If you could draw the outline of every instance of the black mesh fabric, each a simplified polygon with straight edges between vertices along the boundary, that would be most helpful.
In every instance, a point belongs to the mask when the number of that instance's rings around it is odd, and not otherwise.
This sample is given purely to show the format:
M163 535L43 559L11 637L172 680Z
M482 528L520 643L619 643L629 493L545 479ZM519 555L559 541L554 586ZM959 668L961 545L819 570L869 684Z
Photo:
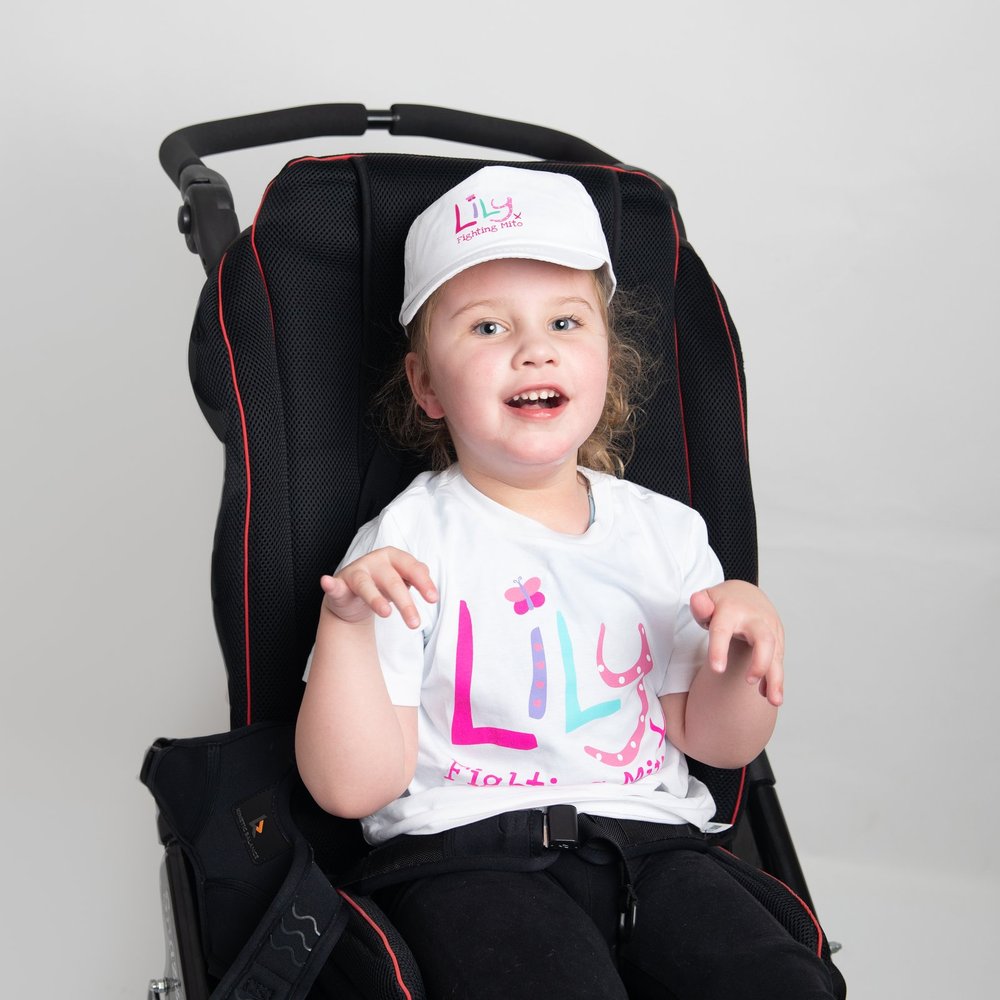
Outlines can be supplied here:
M290 506L285 425L267 297L248 242L241 239L224 258L209 293L203 294L192 335L190 357L192 380L202 408L225 447L225 473L212 562L212 589L216 626L228 672L231 722L234 727L257 719L288 720L294 716L297 692L279 669L261 670L261 664L281 664L295 645ZM266 705L263 713L254 712L247 691Z
M692 774L707 785L711 789L716 808L714 821L722 823L734 823L740 815L745 802L748 789L745 779L747 769L723 769L710 766L689 758L689 769Z
M367 1000L425 1000L426 994L420 974L412 954L397 931L382 911L370 898L342 893L350 913L348 930L335 947L325 969L310 996L311 1000L333 1000L356 995Z
M742 353L735 327L722 297L697 254L686 244L682 244L679 263L676 310L678 364L691 475L691 503L706 520L710 542L720 558L726 577L757 582L757 551L755 514L748 463L746 428L746 390Z
M842 1000L846 995L846 985L841 974L832 964L829 943L816 917L805 903L787 886L780 881L722 849L713 849L709 854L785 927L793 938L823 959L831 973L835 995Z
M798 942L828 962L830 958L830 945L814 914L788 886L724 850L714 849L710 853L742 886L778 920Z

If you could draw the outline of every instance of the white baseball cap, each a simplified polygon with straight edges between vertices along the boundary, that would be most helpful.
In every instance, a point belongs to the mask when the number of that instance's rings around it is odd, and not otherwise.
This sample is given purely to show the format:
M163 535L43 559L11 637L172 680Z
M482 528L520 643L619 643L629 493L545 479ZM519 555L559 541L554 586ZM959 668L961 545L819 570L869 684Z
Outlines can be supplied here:
M428 297L451 277L476 264L501 258L525 258L550 262L581 270L606 269L608 301L614 293L616 284L607 243L595 205L581 182L566 174L507 166L487 166L471 175L436 200L415 219L408 232L404 256L405 272L403 305L398 318L405 327Z

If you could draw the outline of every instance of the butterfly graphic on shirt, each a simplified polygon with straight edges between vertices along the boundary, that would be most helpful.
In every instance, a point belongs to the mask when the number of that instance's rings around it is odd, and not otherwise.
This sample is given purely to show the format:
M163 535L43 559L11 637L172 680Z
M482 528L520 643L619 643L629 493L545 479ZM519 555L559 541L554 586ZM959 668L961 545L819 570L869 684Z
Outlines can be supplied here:
M540 591L541 580L537 577L532 577L525 581L519 576L515 581L516 586L505 591L505 598L513 603L513 609L517 615L523 615L534 609L542 606L545 602L545 595Z

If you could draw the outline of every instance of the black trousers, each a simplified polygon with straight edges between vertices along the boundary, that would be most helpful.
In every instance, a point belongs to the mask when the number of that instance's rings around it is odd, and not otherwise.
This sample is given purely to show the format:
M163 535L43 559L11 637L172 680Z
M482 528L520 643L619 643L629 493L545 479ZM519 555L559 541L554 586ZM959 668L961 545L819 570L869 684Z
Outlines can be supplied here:
M619 862L591 863L566 850L552 866L540 872L458 872L416 879L378 892L375 897L407 941L419 965L431 1000L488 1000L528 995L547 1000L645 1000L816 1000L836 997L830 971L817 955L795 941L757 901L703 852L672 848L630 863L637 904L635 927L626 940L620 940L619 916L622 911L622 880Z

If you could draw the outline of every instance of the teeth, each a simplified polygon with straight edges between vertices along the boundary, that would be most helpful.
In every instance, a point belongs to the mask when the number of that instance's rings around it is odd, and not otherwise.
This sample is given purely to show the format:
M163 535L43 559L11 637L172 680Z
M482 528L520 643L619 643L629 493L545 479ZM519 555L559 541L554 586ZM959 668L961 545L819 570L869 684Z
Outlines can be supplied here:
M534 390L524 393L520 393L513 396L511 401L516 402L520 401L531 402L550 399L558 397L559 393L553 389L542 389L540 390Z

